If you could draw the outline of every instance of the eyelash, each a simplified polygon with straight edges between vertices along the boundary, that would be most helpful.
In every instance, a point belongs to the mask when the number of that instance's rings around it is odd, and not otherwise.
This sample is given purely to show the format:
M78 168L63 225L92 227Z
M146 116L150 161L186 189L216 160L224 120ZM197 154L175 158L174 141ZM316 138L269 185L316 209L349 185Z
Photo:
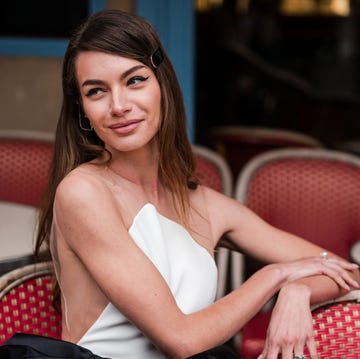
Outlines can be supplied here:
M93 88L89 90L85 95L86 97L90 97L97 94L99 92L97 91L102 91L102 89L100 88Z
M150 76L145 77L141 76L134 76L127 81L127 84L128 86L135 85L142 82L146 81ZM90 97L94 95L98 94L99 90L103 92L104 90L100 88L91 88L85 95L86 97Z
M146 81L149 77L150 76L145 77L141 76L135 76L131 78L130 78L127 83L127 85L130 85L137 84L137 81L142 82Z

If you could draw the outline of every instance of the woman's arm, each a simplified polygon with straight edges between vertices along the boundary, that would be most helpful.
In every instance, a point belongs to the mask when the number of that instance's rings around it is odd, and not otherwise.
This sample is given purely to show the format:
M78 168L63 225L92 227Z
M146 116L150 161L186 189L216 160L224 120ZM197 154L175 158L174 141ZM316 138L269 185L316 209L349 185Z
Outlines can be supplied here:
M311 359L317 358L310 307L310 303L319 303L340 296L353 288L357 288L360 280L359 271L355 264L346 268L340 277L335 274L306 276L297 280L291 280L282 286L279 292L268 330L265 348L259 359L277 359L280 352L283 359L291 359L295 353L303 353L304 345L308 347ZM265 262L284 262L288 270L300 258L315 256L327 266L330 272L333 270L332 265L340 261L344 264L344 260L329 251L326 257L321 258L320 253L324 253L324 249L291 234L279 230L270 226L245 208L238 210L238 203L230 203L225 197L226 207L231 210L225 214L228 243L224 244L233 249L241 250ZM221 198L217 207L225 207ZM243 215L239 215L239 211L243 211ZM233 213L238 219L237 223ZM210 192L210 197L214 196Z
M213 226L216 238L223 238L221 231L225 228L225 238L219 244L241 252L265 263L285 263L309 257L319 257L322 252L327 251L329 260L328 266L335 260L344 261L346 260L317 245L290 233L283 231L272 226L263 220L253 212L235 200L209 189L205 189L205 194L210 213L211 222ZM321 302L341 295L351 288L340 286L340 276L336 282L327 276L305 277L301 282L308 285L311 291L310 299L312 303ZM349 278L351 277L354 281L351 281L351 287L355 289L360 281L359 269L358 271L356 264L348 269L348 274L342 273Z

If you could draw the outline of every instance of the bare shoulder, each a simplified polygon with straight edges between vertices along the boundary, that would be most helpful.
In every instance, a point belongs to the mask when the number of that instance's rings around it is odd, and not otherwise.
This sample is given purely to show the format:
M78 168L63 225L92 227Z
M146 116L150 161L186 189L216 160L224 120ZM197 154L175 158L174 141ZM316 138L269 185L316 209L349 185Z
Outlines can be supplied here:
M210 215L212 212L227 211L231 211L235 208L240 209L244 207L239 202L232 198L220 192L206 186L199 186L196 191L196 201L203 204L206 208Z
M94 166L87 165L81 166L71 171L59 184L56 193L56 201L60 201L64 204L71 205L71 203L84 204L91 202L92 204L98 198L102 198L102 202L108 195L110 197L109 188L105 181L102 178L100 174L100 169L98 169Z

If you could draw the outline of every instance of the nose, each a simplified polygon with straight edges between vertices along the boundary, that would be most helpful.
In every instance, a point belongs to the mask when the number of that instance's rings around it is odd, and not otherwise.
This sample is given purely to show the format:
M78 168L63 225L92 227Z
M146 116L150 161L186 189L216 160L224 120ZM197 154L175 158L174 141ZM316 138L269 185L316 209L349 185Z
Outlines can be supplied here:
M112 116L121 116L125 114L127 112L131 110L131 103L127 97L126 94L122 93L123 94L117 93L113 93L111 101L110 110Z

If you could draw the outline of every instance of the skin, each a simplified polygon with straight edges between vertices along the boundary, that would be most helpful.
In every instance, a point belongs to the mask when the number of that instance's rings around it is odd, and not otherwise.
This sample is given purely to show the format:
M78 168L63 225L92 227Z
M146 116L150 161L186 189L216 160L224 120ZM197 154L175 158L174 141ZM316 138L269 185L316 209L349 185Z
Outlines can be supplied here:
M186 315L180 311L169 288L156 268L129 236L128 229L139 210L147 203L152 203L162 215L174 221L179 222L170 194L158 177L158 155L156 135L160 124L160 87L152 70L135 60L97 52L80 53L76 63L77 77L83 111L112 155L110 163L106 165L98 161L81 165L66 176L57 189L54 207L54 217L56 233L52 249L63 295L67 299L63 303L63 339L74 342L78 341L110 301L130 320L143 331L168 358L184 358L223 343L232 337L274 294L279 293L268 331L266 346L260 358L275 359L281 351L283 359L293 358L293 352L301 353L307 345L313 359L317 358L313 336L309 304L329 299L358 287L359 276L356 266L330 253L330 260L323 260L319 255L323 249L300 238L272 227L238 202L206 187L201 187L189 192L191 236L212 255L217 244L243 251L269 263L234 291L211 305L197 312ZM225 234L228 240L219 244L219 239ZM152 319L156 310L157 320Z

